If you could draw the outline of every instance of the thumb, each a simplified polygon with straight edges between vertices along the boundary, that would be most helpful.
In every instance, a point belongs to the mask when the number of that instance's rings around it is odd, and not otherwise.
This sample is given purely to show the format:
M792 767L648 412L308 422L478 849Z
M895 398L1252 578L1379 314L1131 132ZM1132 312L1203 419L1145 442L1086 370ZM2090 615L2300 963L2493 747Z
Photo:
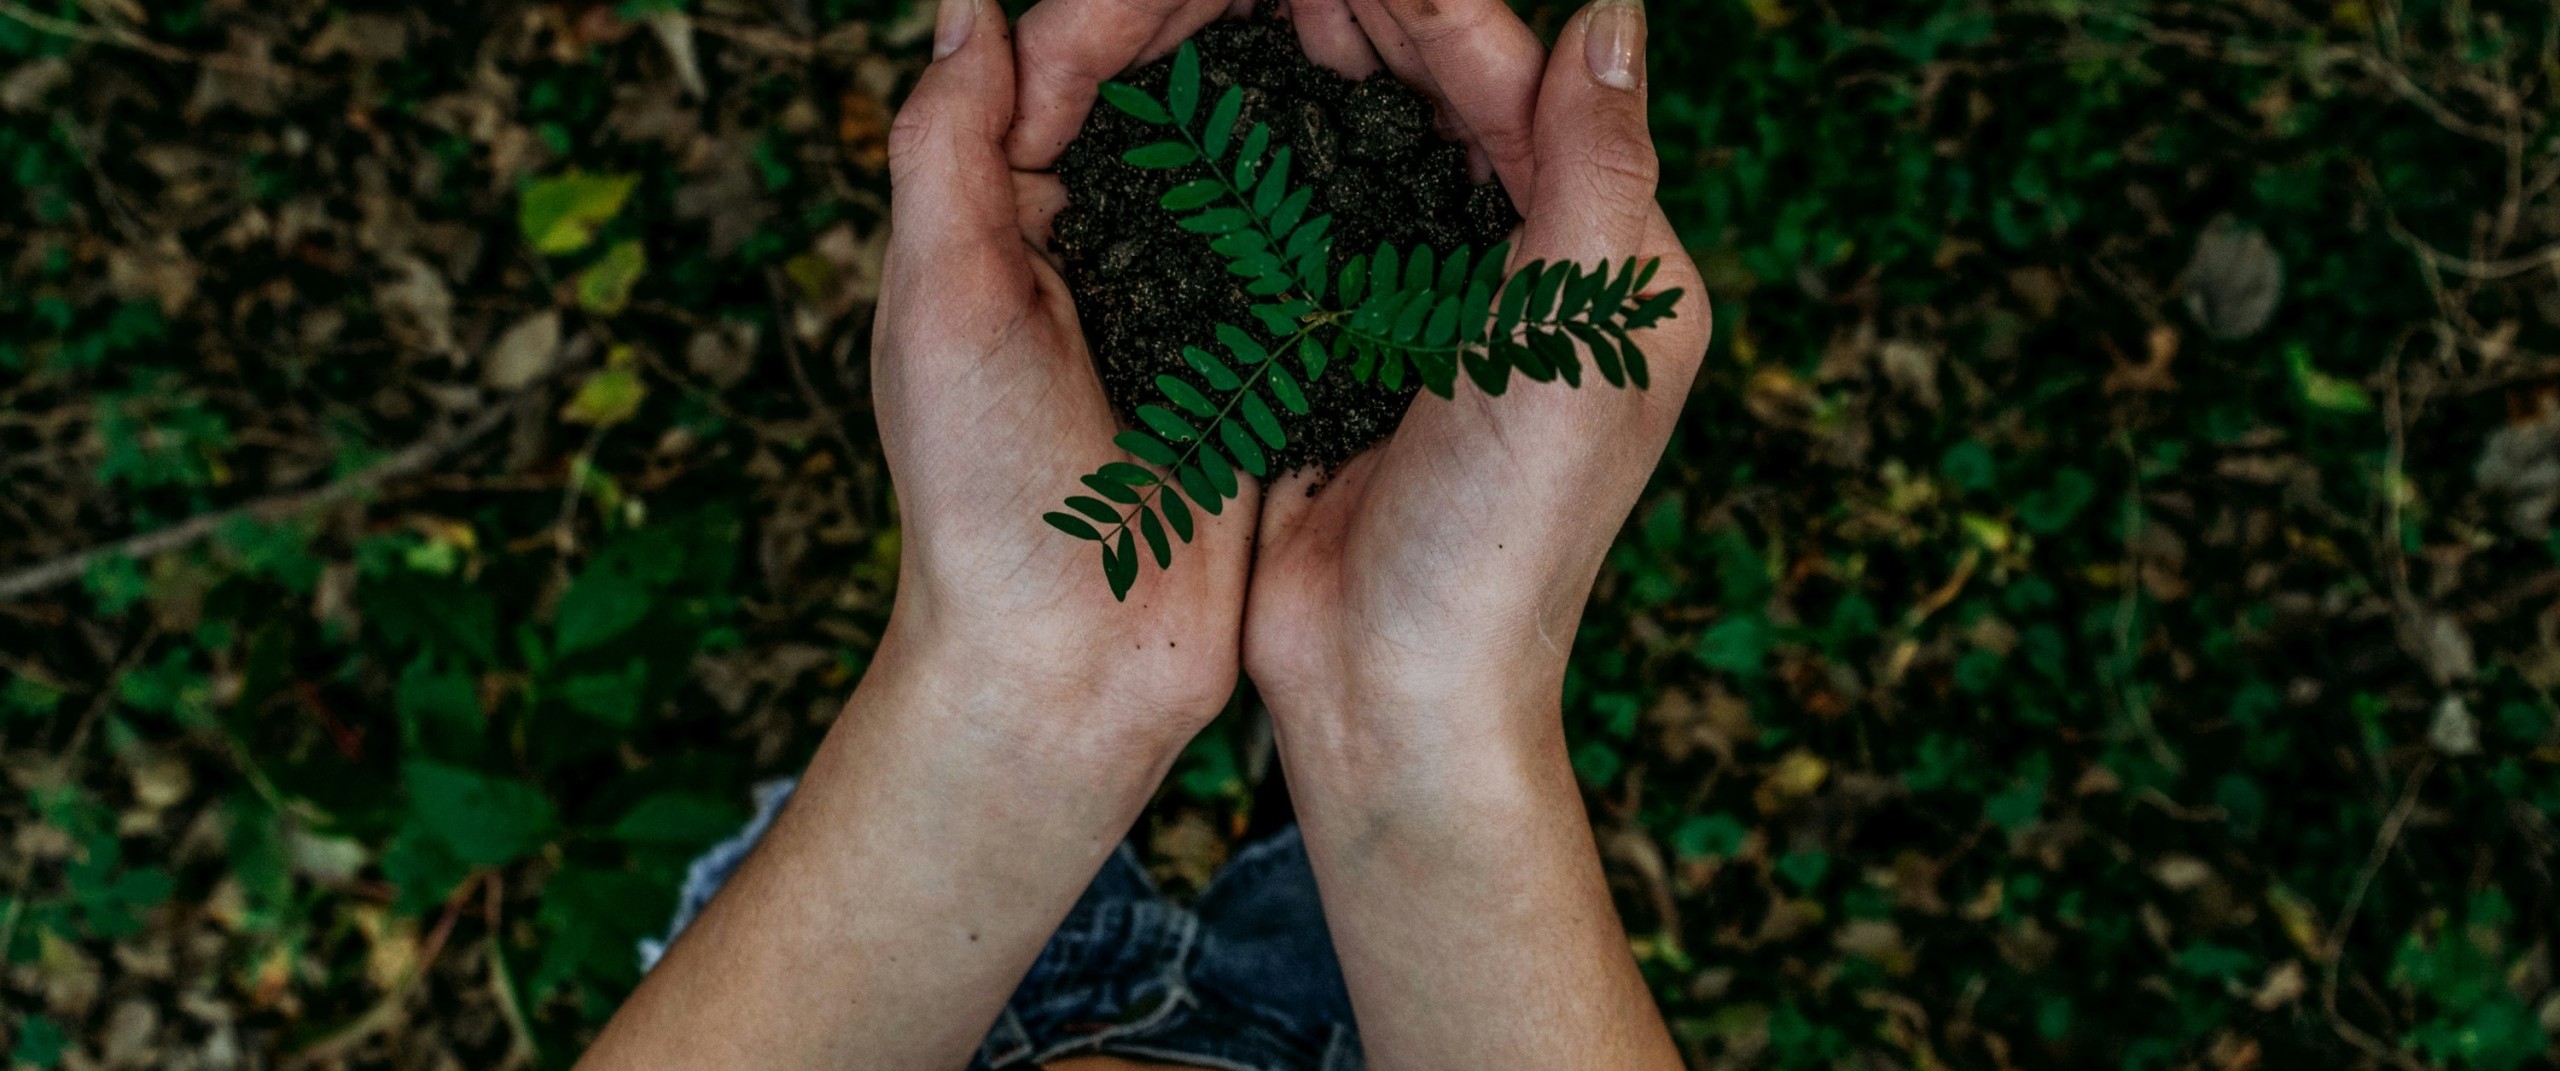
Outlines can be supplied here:
M1646 16L1641 0L1596 0L1567 26L1550 58L1538 100L1534 131L1537 177L1523 237L1524 252L1549 259L1571 259L1586 263L1638 254L1658 212L1655 196L1660 166L1648 126L1645 64Z
M1012 121L1015 105L1013 48L1003 12L994 0L941 0L935 36L935 55L895 118L890 139L892 241L924 262L949 266L1019 253L1017 214L1002 140Z

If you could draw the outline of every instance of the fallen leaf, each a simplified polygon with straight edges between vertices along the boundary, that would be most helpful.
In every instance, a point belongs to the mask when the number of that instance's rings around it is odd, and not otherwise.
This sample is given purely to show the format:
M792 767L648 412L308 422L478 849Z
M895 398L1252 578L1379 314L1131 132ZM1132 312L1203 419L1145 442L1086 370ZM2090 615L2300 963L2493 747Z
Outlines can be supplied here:
M635 369L628 368L609 368L590 375L559 414L564 421L598 427L608 427L630 419L645 399L648 390Z
M519 225L538 252L555 255L578 252L593 241L599 228L617 216L639 181L637 175L595 175L573 172L532 182L523 193L519 211Z
M633 290L647 268L647 255L643 244L637 238L617 243L599 260L579 274L576 286L580 305L589 311L608 316L619 313L627 304Z
M484 363L484 379L491 386L501 390L518 390L549 375L555 366L561 346L562 336L561 316L557 310L546 309L520 321L506 331L491 349Z
M2284 284L2283 262L2262 232L2225 216L2214 221L2201 236L2183 278L2185 306L2210 336L2223 340L2236 340L2255 335L2269 323L2278 307Z

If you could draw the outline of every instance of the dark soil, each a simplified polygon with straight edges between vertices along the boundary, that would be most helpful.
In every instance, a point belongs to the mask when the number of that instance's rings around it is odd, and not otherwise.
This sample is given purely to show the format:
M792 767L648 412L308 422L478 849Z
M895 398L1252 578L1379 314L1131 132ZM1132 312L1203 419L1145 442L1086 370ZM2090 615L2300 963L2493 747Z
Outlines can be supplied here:
M1335 266L1383 241L1401 248L1424 242L1444 252L1465 243L1481 251L1502 240L1520 220L1500 187L1471 182L1465 149L1436 135L1429 99L1385 74L1356 84L1310 62L1285 21L1258 19L1217 23L1196 36L1204 73L1203 102L1213 101L1231 84L1247 89L1237 135L1264 121L1273 128L1273 144L1294 146L1293 183L1315 187L1312 212L1333 214ZM1199 174L1140 170L1121 161L1124 152L1165 134L1101 104L1057 165L1071 203L1054 221L1054 242L1106 390L1124 420L1159 396L1155 376L1186 371L1181 354L1187 344L1214 348L1216 323L1255 327L1249 296L1203 237L1180 230L1157 200L1164 190ZM1282 470L1313 465L1329 471L1391 433L1415 394L1359 383L1344 370L1330 370L1307 390L1312 412L1302 418L1283 415L1290 442L1273 460ZM1171 64L1169 59L1134 70L1122 79L1162 99Z

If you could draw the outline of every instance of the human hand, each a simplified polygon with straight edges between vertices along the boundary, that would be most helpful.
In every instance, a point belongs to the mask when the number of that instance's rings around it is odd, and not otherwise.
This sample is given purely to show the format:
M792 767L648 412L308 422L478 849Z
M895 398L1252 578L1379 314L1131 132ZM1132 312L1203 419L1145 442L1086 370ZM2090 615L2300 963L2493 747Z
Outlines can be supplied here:
M982 687L1018 682L1039 688L1026 710L1056 710L1075 698L1176 746L1215 714L1234 687L1245 575L1258 495L1249 492L1221 517L1204 517L1187 567L1141 577L1125 604L1114 600L1084 545L1061 539L1037 518L1054 503L1057 475L1118 460L1115 417L1100 386L1065 281L1040 251L1041 237L1066 196L1056 177L1009 168L1002 144L1016 112L1014 48L1000 8L986 0L943 3L933 61L897 117L891 134L892 225L873 347L875 398L888 467L898 492L902 527L900 586L882 657L923 652Z
M1654 290L1684 289L1677 317L1634 335L1653 360L1650 391L1522 385L1495 399L1462 382L1455 399L1420 398L1391 439L1308 493L1317 476L1302 473L1276 484L1265 505L1246 623L1245 667L1284 725L1365 748L1382 757L1441 752L1441 743L1554 739L1566 654L1603 557L1665 446L1709 337L1709 313L1697 273L1654 197L1658 163L1646 124L1643 9L1632 0L1601 0L1570 22L1549 59L1500 0L1350 0L1390 67L1423 70L1525 212L1512 263L1662 258Z

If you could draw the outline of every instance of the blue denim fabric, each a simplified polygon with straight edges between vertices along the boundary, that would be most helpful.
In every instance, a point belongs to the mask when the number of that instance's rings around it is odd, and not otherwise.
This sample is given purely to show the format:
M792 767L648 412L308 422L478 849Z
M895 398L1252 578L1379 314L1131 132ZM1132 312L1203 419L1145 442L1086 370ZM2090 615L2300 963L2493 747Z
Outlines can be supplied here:
M1293 827L1243 850L1217 875L1195 905L1187 909L1163 899L1128 843L1116 849L1047 945L994 1024L970 1066L973 1071L1004 1071L1077 1055L1104 1054L1234 1071L1361 1071L1363 1064L1347 996L1299 833ZM714 847L691 864L667 941L641 944L642 969L652 965L747 856L792 792L792 782L778 781L757 787L758 814L738 835Z

